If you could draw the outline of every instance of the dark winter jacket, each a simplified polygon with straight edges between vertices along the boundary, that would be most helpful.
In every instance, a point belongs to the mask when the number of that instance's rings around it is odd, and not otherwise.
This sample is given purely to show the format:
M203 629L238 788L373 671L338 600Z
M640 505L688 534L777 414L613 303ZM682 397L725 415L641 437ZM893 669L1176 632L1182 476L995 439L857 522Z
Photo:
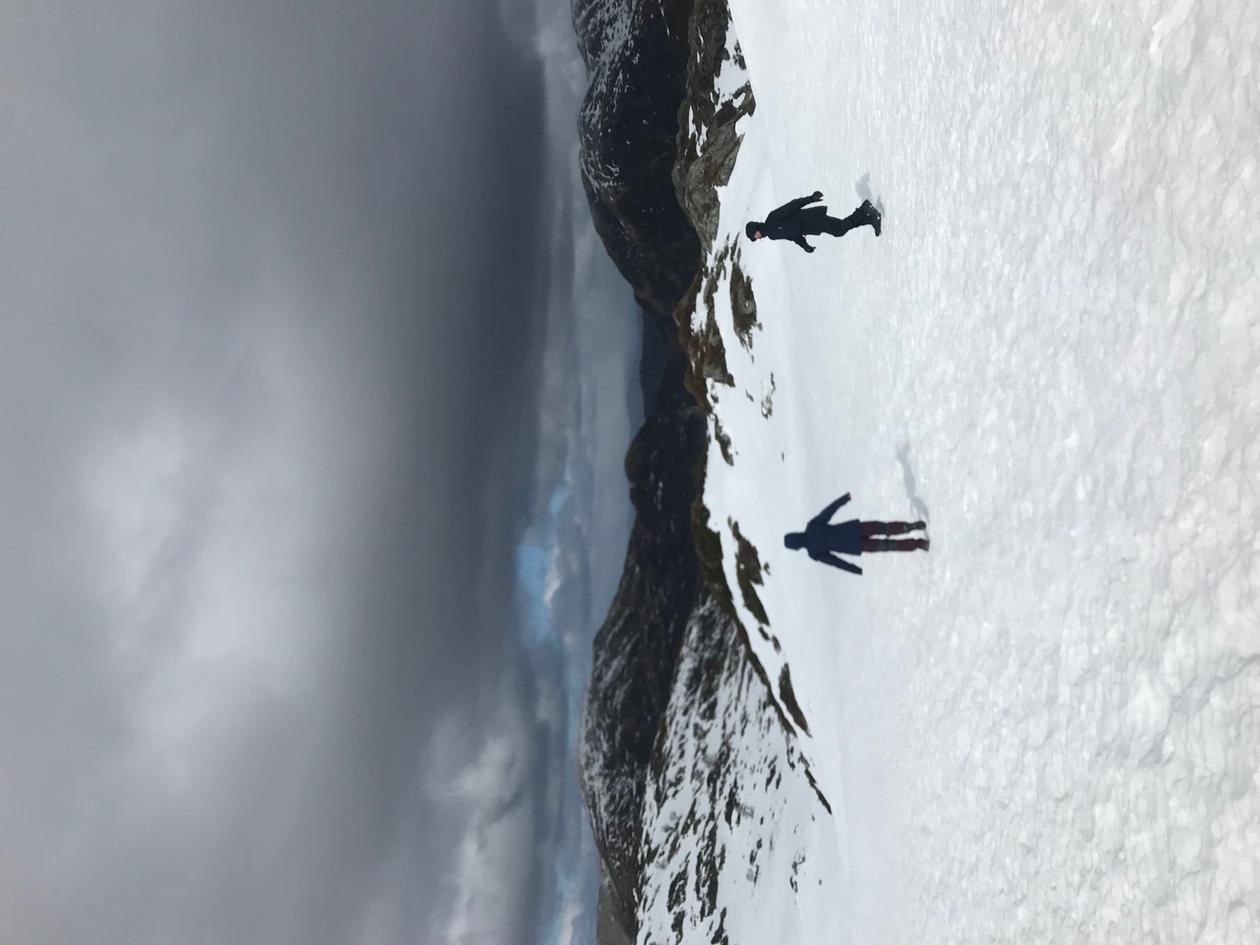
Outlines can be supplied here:
M746 233L751 239L753 231L760 231L763 237L778 240L791 240L809 253L815 249L803 238L807 235L817 235L824 232L824 222L827 218L827 207L823 205L808 207L808 205L821 199L821 192L793 200L777 208L769 214L765 221L750 221L746 226Z
M861 523L856 519L834 524L829 521L836 511L851 499L847 493L830 504L809 521L804 532L785 536L785 543L790 547L804 548L812 559L834 566L858 575L862 573L861 568L841 558L840 554L860 555L862 551Z

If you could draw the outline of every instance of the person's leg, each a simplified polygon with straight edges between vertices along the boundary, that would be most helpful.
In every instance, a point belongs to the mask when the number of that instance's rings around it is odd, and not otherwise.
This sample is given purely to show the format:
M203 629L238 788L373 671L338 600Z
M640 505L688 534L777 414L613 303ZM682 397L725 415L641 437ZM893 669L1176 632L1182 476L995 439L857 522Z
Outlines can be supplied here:
M827 215L821 222L821 231L828 235L839 237L844 235L853 228L864 225L870 222L866 214L860 209L841 220Z
M862 537L868 537L878 535L892 536L899 535L924 528L925 524L921 522L911 523L901 522L863 521L860 526Z
M856 213L843 219L839 219L829 216L824 217L821 223L821 232L836 237L842 236L855 227L865 223L866 219L855 219Z
M929 541L925 539L896 540L879 538L868 538L863 538L862 545L862 553L885 552L909 552L917 550L927 551L929 547Z
M829 216L824 217L821 226L821 232L834 236L842 236L850 230L859 226L868 225L875 229L878 236L881 229L881 222L880 215L869 201L865 201L846 218L840 219Z

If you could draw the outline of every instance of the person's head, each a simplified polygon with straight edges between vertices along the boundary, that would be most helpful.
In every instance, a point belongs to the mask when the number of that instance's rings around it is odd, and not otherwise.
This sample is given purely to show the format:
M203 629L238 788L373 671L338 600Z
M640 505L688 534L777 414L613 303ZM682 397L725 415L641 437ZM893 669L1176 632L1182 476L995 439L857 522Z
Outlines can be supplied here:
M751 240L755 241L762 238L762 234L761 229L763 225L760 221L749 221L746 225L745 230L747 237Z
M805 534L798 532L793 532L784 535L784 544L786 548L793 550L799 550L804 546L805 538Z

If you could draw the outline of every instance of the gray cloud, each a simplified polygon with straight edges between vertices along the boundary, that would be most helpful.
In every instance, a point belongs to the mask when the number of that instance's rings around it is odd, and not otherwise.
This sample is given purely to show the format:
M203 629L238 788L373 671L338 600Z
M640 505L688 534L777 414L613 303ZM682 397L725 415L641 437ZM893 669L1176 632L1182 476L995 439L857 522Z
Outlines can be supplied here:
M0 593L7 605L0 647L0 824L11 854L0 868L0 913L23 942L391 942L406 934L439 943L462 922L450 903L502 892L503 922L529 898L527 880L488 867L537 844L537 817L472 788L496 780L526 784L544 759L533 728L513 722L539 700L542 685L517 658L511 597L513 540L529 500L537 419L540 265L541 96L535 67L506 52L491 3L130 0L110 4L18 0L0 38L0 259L0 433L7 449L0 475Z
M632 515L623 470L625 449L642 413L636 380L642 318L628 287L607 258L592 225L577 166L576 114L586 83L565 0L542 0L526 38L543 59L550 161L546 205L552 249L538 447L537 487L522 563L522 606L528 616L532 675L545 689L546 736L538 754L547 761L537 780L537 823L544 831L532 894L536 904L536 940L547 945L568 945L593 939L598 882L597 863L576 780L576 743L581 704L590 667L592 639L607 610L621 573Z

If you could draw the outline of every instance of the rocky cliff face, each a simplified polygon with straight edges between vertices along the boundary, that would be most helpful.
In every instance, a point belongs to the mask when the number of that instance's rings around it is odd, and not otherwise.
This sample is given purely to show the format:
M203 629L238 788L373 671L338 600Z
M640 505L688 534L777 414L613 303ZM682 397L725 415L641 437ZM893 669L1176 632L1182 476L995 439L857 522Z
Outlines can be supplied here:
M694 0L574 0L573 15L579 46L591 79L579 116L581 168L595 227L615 264L632 287L640 304L658 318L667 321L700 264L700 244L677 199L671 178L677 154L678 108L684 97L687 74L689 20Z
M583 789L605 875L608 909L631 940L634 936L641 857L642 813L646 778L669 697L683 633L702 587L689 515L697 491L693 468L705 449L705 425L681 383L679 363L676 358L663 381L656 408L635 438L625 462L636 514L621 582L607 618L595 639L592 672L585 709L582 754Z
M663 736L687 627L705 626L720 653L739 636L720 566L721 547L700 499L708 444L704 379L712 375L720 356L705 333L692 333L689 318L707 276L703 263L717 231L717 187L728 180L738 148L737 119L756 107L747 84L720 96L715 81L728 61L726 0L574 0L574 22L592 80L580 118L583 175L597 231L649 317L665 330L669 348L653 405L626 458L626 470L636 515L619 590L594 644L593 668L584 715L581 780L604 873L597 934L601 945L636 940L645 852L643 816L647 786L663 764ZM704 674L691 672L698 687Z
M744 73L745 65L737 43L728 43L729 11L726 0L695 0L689 27L690 50L684 98L679 107L677 156L672 175L677 200L706 250L712 246L716 238L719 204L716 188L727 184L733 170L741 139L736 126L740 118L754 113L756 105L750 82L744 80L735 85L733 91L723 92L717 85L727 61L733 61L739 75Z

